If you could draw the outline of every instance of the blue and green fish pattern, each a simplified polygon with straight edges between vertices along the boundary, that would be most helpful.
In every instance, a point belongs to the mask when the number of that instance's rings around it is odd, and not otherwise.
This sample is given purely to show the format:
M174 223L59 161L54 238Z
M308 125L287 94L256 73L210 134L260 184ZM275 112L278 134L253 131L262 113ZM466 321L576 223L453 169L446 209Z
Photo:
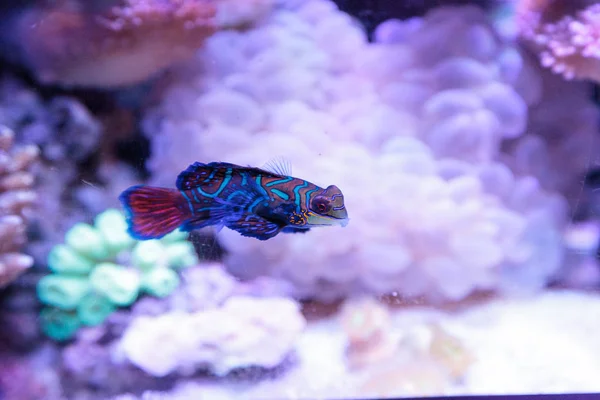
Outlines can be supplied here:
M175 189L141 185L130 187L119 196L127 215L129 233L138 240L158 239L178 228L184 231L190 231L210 226L225 227L237 231L242 235L262 240L270 239L280 233L304 233L314 227L335 225L346 226L349 221L342 192L334 185L323 188L305 180L290 176L291 172L282 164L275 164L268 168L245 167L225 162L213 162L206 164L195 162L177 177Z

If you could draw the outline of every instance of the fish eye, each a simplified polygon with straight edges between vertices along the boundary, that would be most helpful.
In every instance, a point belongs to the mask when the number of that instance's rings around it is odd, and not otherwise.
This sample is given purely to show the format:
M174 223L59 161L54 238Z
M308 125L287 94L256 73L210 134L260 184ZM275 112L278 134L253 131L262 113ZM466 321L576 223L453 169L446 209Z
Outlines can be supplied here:
M316 197L313 201L312 205L314 210L319 213L323 214L329 212L331 209L331 205L329 200L325 198L321 197Z

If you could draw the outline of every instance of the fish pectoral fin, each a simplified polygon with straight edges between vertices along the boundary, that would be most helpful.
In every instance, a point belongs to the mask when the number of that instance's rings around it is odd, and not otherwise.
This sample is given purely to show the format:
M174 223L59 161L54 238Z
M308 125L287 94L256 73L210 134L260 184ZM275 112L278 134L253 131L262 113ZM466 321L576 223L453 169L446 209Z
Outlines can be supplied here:
M309 231L311 229L309 228L303 228L297 227L289 226L282 229L282 233L305 233Z
M240 233L242 236L253 237L262 240L267 240L277 235L282 230L282 226L255 215L246 215L235 221L227 222L225 226Z

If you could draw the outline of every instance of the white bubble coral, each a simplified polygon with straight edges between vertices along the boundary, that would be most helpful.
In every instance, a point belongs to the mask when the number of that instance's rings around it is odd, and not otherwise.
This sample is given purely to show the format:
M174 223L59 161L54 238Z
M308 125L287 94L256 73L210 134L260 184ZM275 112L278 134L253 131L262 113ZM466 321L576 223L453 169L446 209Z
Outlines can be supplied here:
M245 33L223 31L211 37L195 64L179 71L162 105L149 114L144 126L152 141L153 156L149 164L155 183L172 185L176 175L193 161L225 161L259 166L274 156L285 156L294 166L293 175L323 186L335 184L343 191L351 223L345 228L317 228L304 235L283 234L263 243L224 229L218 236L228 252L225 262L229 269L245 278L267 273L292 281L298 295L328 300L358 290L377 293L395 292L434 299L461 299L477 289L504 289L541 287L556 270L561 260L560 230L565 212L562 197L544 193L533 177L517 176L500 161L501 141L523 135L527 120L527 105L514 88L523 61L516 50L502 44L477 7L435 9L422 19L384 22L376 31L377 43L368 44L359 26L327 0L313 0L279 9L261 25Z
M343 292L358 290L381 293L397 290L406 295L426 295L432 298L461 299L476 289L493 289L503 286L508 290L512 284L540 285L555 271L561 258L560 241L557 223L564 211L561 199L543 194L533 178L517 178L502 164L488 164L476 167L465 164L437 162L423 144L412 138L400 137L388 141L386 148L376 158L366 152L354 154L354 160L348 159L353 150L352 145L341 145L330 155L339 165L318 158L313 164L315 176L322 176L323 184L334 183L343 189L351 221L346 228L315 229L306 235L280 235L267 242L250 241L231 231L223 231L219 237L230 252L225 263L238 275L248 276L264 272L294 281L299 295L331 299ZM465 168L459 172L454 169L459 165Z
M227 300L223 306L194 313L173 312L154 317L142 316L135 319L125 332L116 351L121 352L125 359L151 375L161 377L176 371L188 375L199 369L207 369L219 375L225 375L233 369L255 366L273 368L280 364L292 350L295 342L305 325L305 320L295 302L284 298L256 298L237 296Z

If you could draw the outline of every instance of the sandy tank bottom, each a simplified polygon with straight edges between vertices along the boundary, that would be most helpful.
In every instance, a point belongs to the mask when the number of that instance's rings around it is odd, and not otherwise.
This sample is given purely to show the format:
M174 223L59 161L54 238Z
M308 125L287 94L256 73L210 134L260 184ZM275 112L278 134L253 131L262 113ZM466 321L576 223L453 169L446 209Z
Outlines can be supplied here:
M127 393L113 398L119 400L138 399L258 399L365 398L381 396L409 396L475 394L526 394L600 391L600 344L595 333L600 330L600 294L565 290L549 290L535 296L509 299L496 298L443 310L417 306L387 309L368 299L354 301L352 305L343 305L340 313L309 322L296 347L295 356L286 370L278 376L260 382L228 379L224 381L191 379L181 381L169 392L148 391L139 397ZM366 324L380 328L384 337L369 338L370 345L359 344L359 338L352 339L352 324Z

